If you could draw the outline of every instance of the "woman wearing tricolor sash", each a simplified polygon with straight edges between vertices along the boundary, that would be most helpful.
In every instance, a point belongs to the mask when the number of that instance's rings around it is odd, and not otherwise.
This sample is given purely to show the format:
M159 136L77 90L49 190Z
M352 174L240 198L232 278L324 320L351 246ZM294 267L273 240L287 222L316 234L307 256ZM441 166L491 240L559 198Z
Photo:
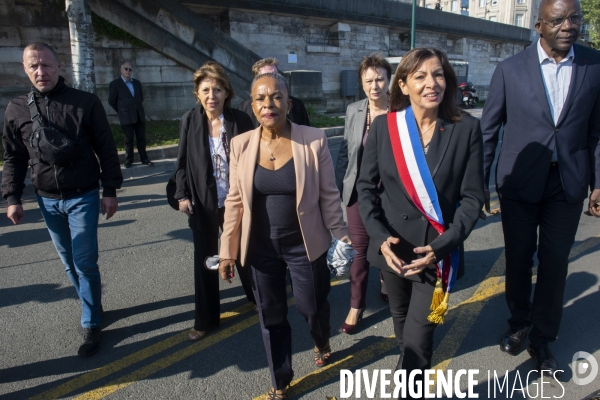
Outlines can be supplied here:
M456 104L457 79L445 54L439 50L419 48L409 51L402 59L391 84L390 113L378 117L373 121L365 147L357 186L360 214L370 238L367 259L381 270L387 289L395 333L401 353L397 368L408 371L430 369L433 349L433 329L443 321L454 282L464 274L464 255L463 244L476 224L484 201L483 186L483 144L479 121L463 112Z

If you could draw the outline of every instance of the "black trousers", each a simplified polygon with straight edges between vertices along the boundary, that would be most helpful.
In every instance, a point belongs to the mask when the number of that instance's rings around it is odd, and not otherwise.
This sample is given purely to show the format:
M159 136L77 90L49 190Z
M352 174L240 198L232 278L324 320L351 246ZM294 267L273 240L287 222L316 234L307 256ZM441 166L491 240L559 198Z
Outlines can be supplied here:
M563 306L563 298L568 267L569 252L574 242L584 200L573 203L567 203L563 189L558 167L554 166L550 168L542 199L536 203L530 203L500 198L501 213L505 244L506 270L506 300L512 317L507 321L512 329L532 328L529 334L529 340L534 345L539 346L555 340L559 330ZM531 301L533 256L536 251L539 263L533 299Z
M396 274L382 269L381 273L388 292L389 304L396 338L401 352L397 369L405 369L407 378L411 371L417 369L422 370L431 368L431 364L433 349L433 336L434 330L437 325L428 321L435 283L432 279L425 279L422 283L403 278Z
M327 299L330 289L330 273L326 264L326 252L312 263L308 258L302 236L298 233L282 239L275 240L251 236L249 246L246 267L250 266L252 273L252 285L258 306L261 329L273 386L277 389L284 389L293 379L292 360L292 336L291 327L287 319L288 312L286 286L286 270L289 268L297 310L308 322L315 345L319 348L325 347L330 337L330 307Z
M208 270L205 266L205 258L218 254L218 232L213 233L203 232L193 227L195 224L190 221L190 226L192 230L194 245L194 286L195 308L195 316L194 329L201 331L209 331L218 328L220 320L220 310L219 277L218 271ZM242 268L237 264L238 273L245 293L249 301L255 303L249 268ZM224 213L224 207L219 210L219 220L222 228ZM194 218L193 214L190 218Z
M134 138L134 134L137 143L137 147L139 156L141 161L148 160L146 149L145 126L145 121L139 118L139 115L137 123L131 124L121 125L125 137L125 141L126 161L133 163L134 159L134 152L133 148Z

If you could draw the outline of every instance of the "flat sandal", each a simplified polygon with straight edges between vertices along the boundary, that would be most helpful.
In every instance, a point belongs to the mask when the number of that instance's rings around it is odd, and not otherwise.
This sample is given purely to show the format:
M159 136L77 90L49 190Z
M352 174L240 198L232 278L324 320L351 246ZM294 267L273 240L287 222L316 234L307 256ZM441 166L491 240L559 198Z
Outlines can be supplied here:
M193 328L192 328L189 333L188 336L188 340L192 342L193 342L197 341L201 339L206 335L206 331L199 331Z
M286 393L287 389L277 390L274 388L272 386L270 390L265 397L265 400L285 400L286 396Z

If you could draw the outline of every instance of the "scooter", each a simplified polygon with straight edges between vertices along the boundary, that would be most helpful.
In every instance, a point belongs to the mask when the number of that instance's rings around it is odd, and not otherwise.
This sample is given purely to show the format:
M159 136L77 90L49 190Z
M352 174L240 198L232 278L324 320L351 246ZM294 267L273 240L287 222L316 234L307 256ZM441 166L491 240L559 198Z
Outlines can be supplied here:
M462 103L467 109L476 107L479 101L478 95L472 83L463 82L459 86L459 90L461 91L462 99Z

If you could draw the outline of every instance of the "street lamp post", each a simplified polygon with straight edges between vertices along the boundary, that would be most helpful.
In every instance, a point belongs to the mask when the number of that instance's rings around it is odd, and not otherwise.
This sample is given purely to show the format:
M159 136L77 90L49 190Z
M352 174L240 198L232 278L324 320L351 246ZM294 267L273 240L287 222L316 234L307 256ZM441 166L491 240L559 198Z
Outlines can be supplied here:
M416 23L415 19L416 9L416 1L418 0L412 0L412 9L411 30L411 49L415 49L415 43Z

